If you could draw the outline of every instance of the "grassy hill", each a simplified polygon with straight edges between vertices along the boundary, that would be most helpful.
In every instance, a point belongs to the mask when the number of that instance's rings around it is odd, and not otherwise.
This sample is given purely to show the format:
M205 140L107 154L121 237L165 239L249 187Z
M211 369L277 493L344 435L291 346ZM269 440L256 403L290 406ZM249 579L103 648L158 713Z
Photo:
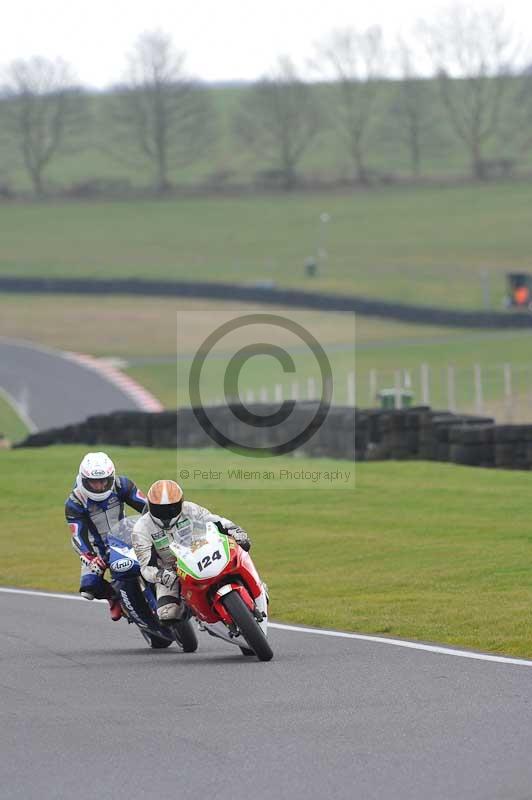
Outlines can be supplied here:
M532 656L530 567L529 474L483 470L429 463L356 464L356 487L333 488L325 481L287 479L282 482L255 481L243 484L229 478L226 467L236 459L220 450L180 451L177 469L220 470L220 478L200 478L184 486L191 498L236 520L248 529L253 540L253 557L270 588L273 619L442 642L528 657ZM19 510L0 534L3 547L0 584L76 592L79 573L78 562L71 549L62 507L84 448L74 446L0 452L0 503L6 515L15 507ZM176 476L176 454L171 451L113 448L110 453L121 471L133 476L144 490L156 478ZM353 470L353 463L321 460L280 459L277 466L295 470ZM257 464L243 458L244 468L257 469ZM27 485L33 486L32 503L27 504Z
M339 291L411 302L462 307L481 307L484 300L480 272L489 274L492 304L499 309L505 289L504 276L508 270L530 270L532 247L529 207L532 196L532 184L524 182L433 188L392 188L350 193L191 198L160 201L51 203L3 205L0 223L1 238L0 274L53 275L217 280L251 283L257 280L271 280L281 286L299 286L315 291ZM323 246L328 254L316 279L305 278L304 263ZM332 217L330 223L319 222L324 211Z

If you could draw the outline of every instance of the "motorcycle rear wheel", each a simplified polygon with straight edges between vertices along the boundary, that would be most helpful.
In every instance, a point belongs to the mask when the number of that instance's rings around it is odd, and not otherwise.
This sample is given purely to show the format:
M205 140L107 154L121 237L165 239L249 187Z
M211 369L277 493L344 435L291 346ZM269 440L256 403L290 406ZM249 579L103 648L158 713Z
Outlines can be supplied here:
M153 649L164 649L168 647L172 644L172 640L167 640L148 633L141 629L141 634L145 640L150 646Z
M169 647L173 642L154 636L150 635L150 645L152 649L164 649Z
M254 616L236 591L232 591L222 597L221 601L233 620L249 647L254 653L260 661L267 661L271 660L273 656L273 652L267 639Z
M170 626L176 642L183 650L183 652L187 653L196 652L198 645L198 641L195 629L194 628L190 619L175 622Z

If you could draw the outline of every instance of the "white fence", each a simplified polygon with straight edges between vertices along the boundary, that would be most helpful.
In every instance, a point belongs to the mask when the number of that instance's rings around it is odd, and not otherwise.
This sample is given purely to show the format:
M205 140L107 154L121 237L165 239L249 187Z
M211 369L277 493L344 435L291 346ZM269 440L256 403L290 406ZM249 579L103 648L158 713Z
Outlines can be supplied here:
M412 369L400 368L392 370L372 368L364 372L360 371L334 376L332 396L334 404L346 404L350 406L374 407L384 403L397 407L406 404L424 405L456 412L493 416L500 422L532 422L532 363L518 365L509 363L488 365L474 364L467 366L448 365L434 367L427 363ZM300 400L315 400L321 396L321 380L312 376L301 380L244 390L240 399L246 404L257 402L270 402L281 403L285 399ZM212 398L212 404L216 405L224 402L222 397Z
M362 405L376 405L383 390L390 389L398 408L401 404L403 394L410 394L412 403L458 412L492 416L502 422L532 422L532 364L484 364L476 363L468 366L447 365L443 367L424 364L414 370L403 369L393 370L371 370L366 380L366 392L357 394Z

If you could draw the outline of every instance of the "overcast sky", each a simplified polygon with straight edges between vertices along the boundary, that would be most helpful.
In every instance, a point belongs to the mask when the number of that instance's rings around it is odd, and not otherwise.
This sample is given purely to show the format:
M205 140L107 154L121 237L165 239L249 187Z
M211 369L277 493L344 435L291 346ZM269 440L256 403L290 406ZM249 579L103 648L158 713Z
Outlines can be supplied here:
M312 53L314 43L332 29L346 26L365 27L372 24L380 24L390 39L420 18L429 19L443 4L429 0L374 0L370 3L356 3L351 0L187 0L24 0L4 4L0 32L0 63L5 64L13 59L42 55L50 58L61 57L71 64L82 84L102 88L119 80L123 75L126 55L141 31L159 28L173 35L176 47L186 53L188 71L208 81L241 79L252 80L267 72L280 54L289 54L301 67ZM504 0L508 18L523 32L532 27L532 6L521 0ZM477 0L476 7L494 7L490 0Z

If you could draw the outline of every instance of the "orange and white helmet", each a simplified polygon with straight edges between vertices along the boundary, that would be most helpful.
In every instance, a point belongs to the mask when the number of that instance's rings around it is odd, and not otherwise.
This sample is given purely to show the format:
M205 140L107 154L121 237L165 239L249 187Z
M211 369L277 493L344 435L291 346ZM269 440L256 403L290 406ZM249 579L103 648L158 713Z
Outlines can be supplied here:
M183 492L181 488L175 481L169 480L157 480L150 488L147 495L148 511L154 523L161 528L169 528L174 526L177 522L182 512Z

